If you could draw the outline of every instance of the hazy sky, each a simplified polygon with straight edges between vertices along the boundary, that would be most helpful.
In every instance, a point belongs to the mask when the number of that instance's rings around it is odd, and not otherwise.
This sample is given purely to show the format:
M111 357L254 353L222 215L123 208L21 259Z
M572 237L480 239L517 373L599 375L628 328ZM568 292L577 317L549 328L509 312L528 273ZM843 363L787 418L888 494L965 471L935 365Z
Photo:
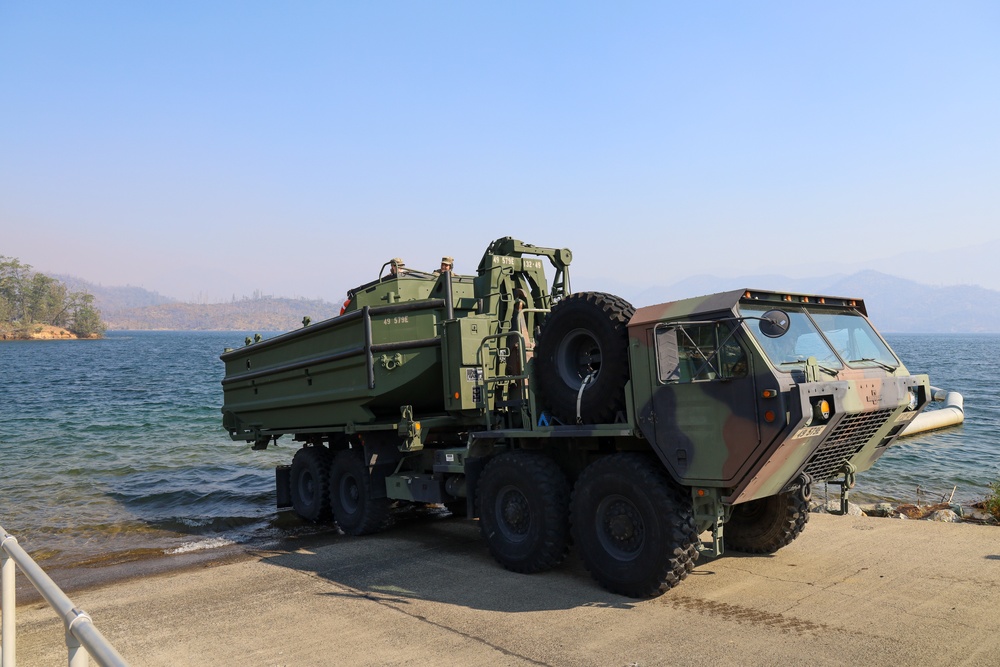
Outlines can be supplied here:
M458 272L473 272L488 241L508 234L537 245L573 248L574 288L670 284L690 274L828 273L865 263L916 280L929 272L919 261L879 261L951 250L953 258L1000 238L1000 4L993 2L601 2L0 2L0 255L14 256L44 271L70 274L107 285L135 284L183 299L227 298L254 292L338 300L347 288L375 277L381 263L398 254L418 268L434 268L442 254L455 255ZM958 262L955 279L1000 289L1000 261Z

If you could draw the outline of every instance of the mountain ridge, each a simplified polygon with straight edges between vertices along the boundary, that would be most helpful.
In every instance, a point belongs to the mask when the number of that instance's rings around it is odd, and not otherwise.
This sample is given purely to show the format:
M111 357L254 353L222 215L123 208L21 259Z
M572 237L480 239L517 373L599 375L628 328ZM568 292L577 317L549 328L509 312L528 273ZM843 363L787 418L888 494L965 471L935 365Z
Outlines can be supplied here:
M791 278L777 274L753 274L729 278L706 275L691 276L675 283L642 288L622 284L618 287L624 296L638 305L648 305L719 292L747 288L863 298L874 323L881 331L889 333L1000 333L1000 292L977 285L934 286L890 275L871 268L848 274L838 273L808 278ZM58 277L73 288L91 292L109 329L211 330L289 330L299 327L305 315L317 322L339 314L340 305L319 299L285 298L256 294L221 303L185 303L139 287L107 287L70 277Z
M977 285L933 286L868 269L849 274L833 274L826 276L806 278L792 278L771 274L762 274L725 278L707 275L693 276L674 284L648 288L637 295L643 305L744 288L766 289L772 291L860 298L864 300L870 317L880 331L892 333L1000 333L1000 292Z

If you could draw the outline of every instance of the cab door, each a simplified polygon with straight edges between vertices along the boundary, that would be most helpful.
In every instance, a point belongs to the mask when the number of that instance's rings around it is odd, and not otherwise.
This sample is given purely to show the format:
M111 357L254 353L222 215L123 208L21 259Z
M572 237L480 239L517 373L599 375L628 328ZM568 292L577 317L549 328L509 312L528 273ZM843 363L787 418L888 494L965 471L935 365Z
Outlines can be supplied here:
M739 338L732 322L718 321L696 324L657 324L653 331L654 353L650 371L653 390L651 404L655 444L662 458L678 480L687 483L733 480L753 457L760 444L757 399L751 355Z

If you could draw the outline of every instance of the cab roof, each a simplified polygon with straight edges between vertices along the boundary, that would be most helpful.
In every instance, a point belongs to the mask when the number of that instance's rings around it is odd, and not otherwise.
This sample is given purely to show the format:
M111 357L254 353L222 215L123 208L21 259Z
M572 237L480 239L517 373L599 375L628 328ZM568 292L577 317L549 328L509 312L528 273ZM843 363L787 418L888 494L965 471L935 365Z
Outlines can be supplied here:
M863 300L859 298L843 297L752 289L742 289L679 300L638 308L629 322L629 326L639 326L659 322L665 319L675 319L722 311L735 311L736 306L741 303L768 306L775 308L794 305L804 305L856 310L867 316L867 311Z

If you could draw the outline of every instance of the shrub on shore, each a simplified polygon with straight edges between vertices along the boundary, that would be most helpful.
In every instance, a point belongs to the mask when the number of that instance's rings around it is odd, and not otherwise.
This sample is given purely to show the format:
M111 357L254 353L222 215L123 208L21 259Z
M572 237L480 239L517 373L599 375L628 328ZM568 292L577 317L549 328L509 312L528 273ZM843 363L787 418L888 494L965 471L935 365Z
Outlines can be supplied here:
M1000 521L1000 480L991 484L990 485L991 493L987 496L983 502L983 509L991 514Z

